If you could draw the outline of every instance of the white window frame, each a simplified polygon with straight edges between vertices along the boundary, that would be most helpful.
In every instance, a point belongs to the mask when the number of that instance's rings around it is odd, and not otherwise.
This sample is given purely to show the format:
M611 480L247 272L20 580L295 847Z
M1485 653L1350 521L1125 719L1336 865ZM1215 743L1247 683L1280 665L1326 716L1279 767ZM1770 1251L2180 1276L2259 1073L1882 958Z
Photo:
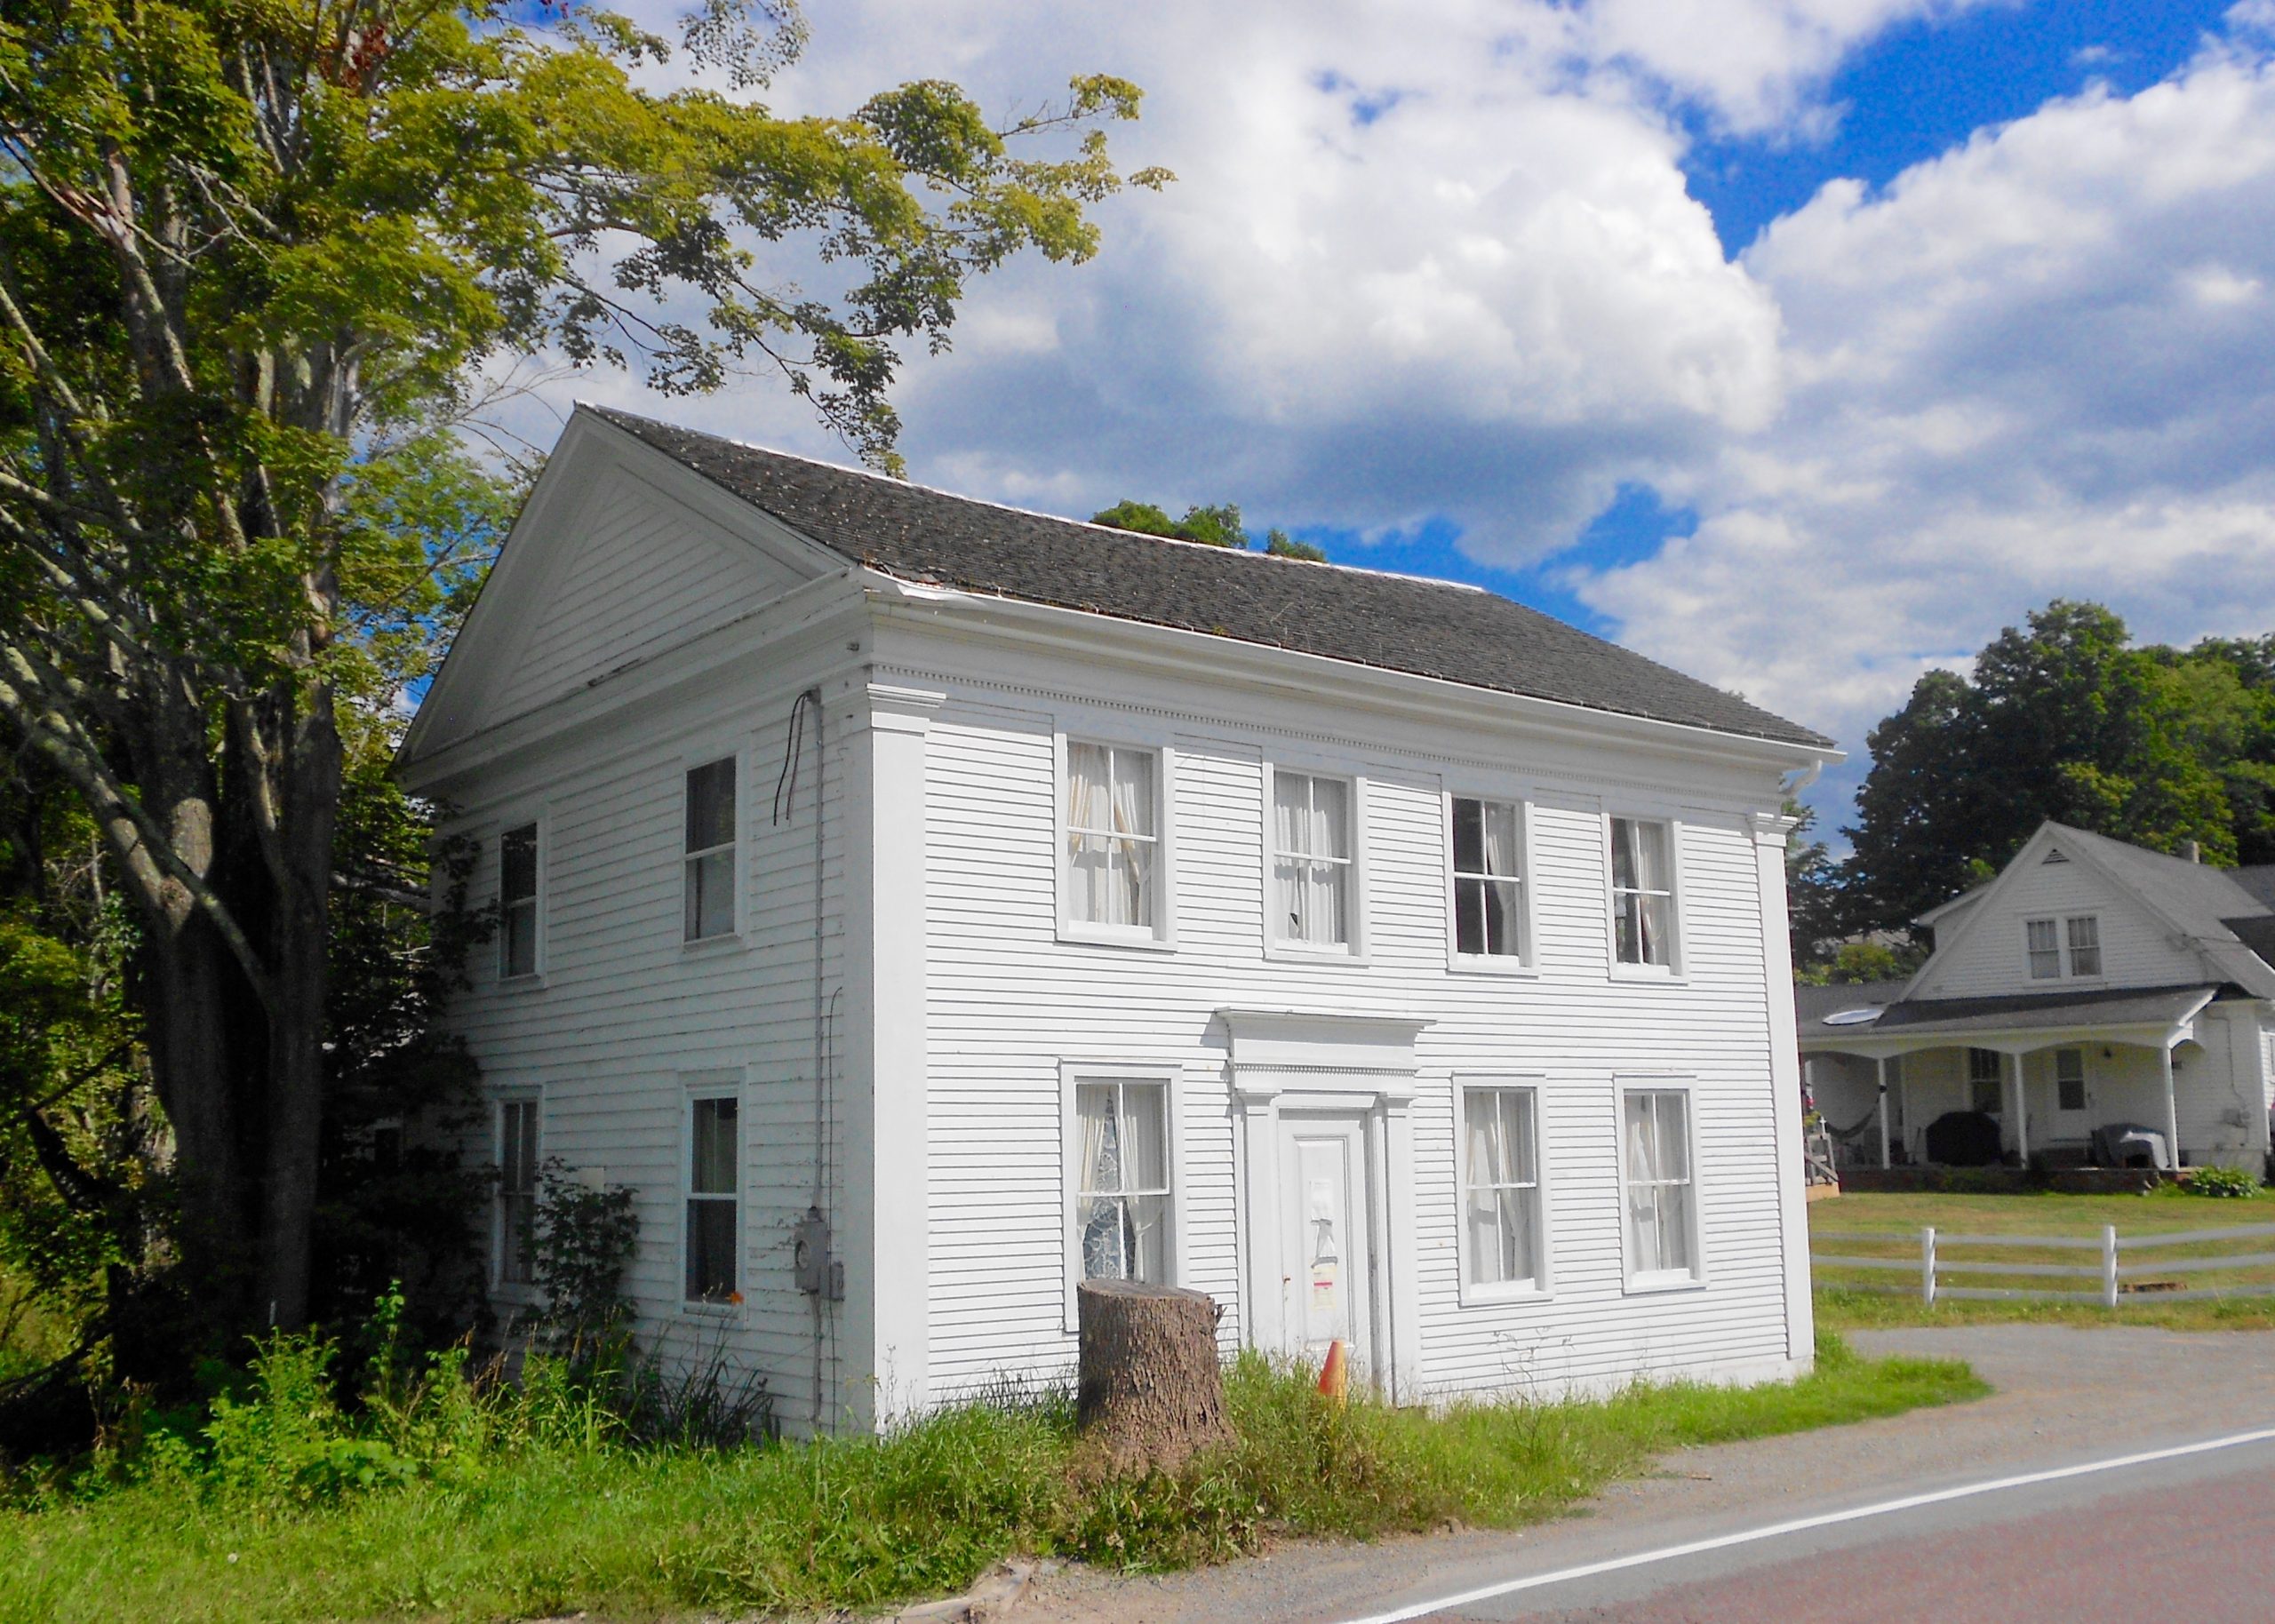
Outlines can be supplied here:
M1054 845L1054 881L1057 939L1065 942L1166 951L1176 949L1176 844L1174 825L1176 752L1168 743L1122 735L1111 729L1055 728L1051 816ZM1096 745L1119 752L1150 753L1154 759L1154 923L1150 927L1123 926L1074 920L1070 906L1074 894L1067 839L1071 745Z
M2074 913L2037 914L2021 919L2020 924L2025 976L2031 982L2076 981L2091 983L2107 980L2107 946L2099 929L2100 913L2095 910ZM2092 921L2095 935L2094 951L2099 963L2092 973L2080 974L2076 967L2076 955L2071 935L2072 925L2083 921ZM2031 928L2038 924L2048 927L2053 932L2055 975L2039 975L2032 963L2033 951L2031 943Z
M748 832L751 817L749 774L752 753L740 741L683 752L680 763L676 816L673 837L676 872L681 882L675 896L675 913L682 951L698 953L741 943L748 902ZM728 845L691 852L686 847L690 776L694 770L724 760L731 761L736 800L732 840ZM734 897L729 929L699 938L687 935L687 902L692 864L697 858L722 850L733 852Z
M1069 1334L1079 1330L1076 1289L1082 1279L1081 1240L1077 1213L1081 1194L1081 1134L1076 1107L1078 1087L1084 1084L1146 1084L1164 1087L1166 1170L1169 1180L1163 1221L1167 1230L1164 1252L1171 1278L1164 1284L1183 1285L1188 1278L1185 1229L1180 1209L1185 1186L1181 1118L1182 1072L1177 1064L1121 1061L1090 1062L1066 1060L1060 1062L1060 1111L1061 1158L1060 1199L1064 1285L1063 1326Z
M1620 804L1605 808L1600 821L1607 961L1610 979L1681 983L1686 977L1684 867L1682 858L1683 820L1672 811L1643 805ZM1663 965L1625 962L1619 958L1616 898L1614 884L1613 846L1615 820L1657 824L1664 828L1667 841L1668 877L1668 962Z
M1709 1283L1707 1239L1703 1221L1704 1206L1701 1196L1703 1172L1699 1159L1698 1093L1696 1079L1686 1075L1635 1074L1615 1079L1612 1120L1618 1187L1622 1282L1624 1294L1635 1295L1705 1289ZM1637 1273L1630 1271L1632 1216L1624 1138L1625 1105L1630 1094L1674 1092L1685 1095L1685 1123L1688 1140L1689 1227L1694 1253L1692 1271L1659 1270Z
M1535 865L1532 836L1532 804L1527 796L1451 786L1443 792L1441 818L1446 873L1445 901L1447 965L1453 973L1525 976L1537 974L1534 899ZM1455 864L1454 803L1464 799L1513 808L1516 819L1518 953L1514 955L1465 954L1459 945L1457 900L1459 876Z
M1550 1162L1545 1128L1547 1078L1536 1073L1456 1073L1453 1078L1454 1183L1459 1303L1465 1308L1546 1301L1553 1296L1555 1278L1551 1215L1553 1208ZM1473 1278L1469 1228L1464 1214L1470 1188L1466 1179L1467 1094L1472 1091L1521 1091L1530 1095L1535 1158L1534 1228L1536 1241L1535 1276L1528 1281L1475 1283Z
M492 1294L497 1301L517 1304L531 1304L537 1300L534 1283L510 1282L506 1277L508 1238L503 1174L505 1164L505 1127L507 1108L528 1106L536 1111L536 1142L533 1163L532 1212L542 1186L541 1169L545 1154L546 1117L542 1086L502 1088L491 1094L490 1127L491 1163L500 1170L500 1180L491 1202L489 1278Z
M1345 963L1363 965L1369 961L1367 824L1368 796L1366 777L1357 772L1285 754L1263 761L1260 832L1264 948L1266 958L1313 963ZM1278 930L1276 808L1277 780L1281 774L1342 783L1348 792L1351 853L1347 860L1345 943L1339 944L1305 943L1283 937Z
M721 1071L682 1075L679 1109L679 1161L677 1183L672 1215L675 1235L672 1294L682 1315L701 1318L742 1320L751 1292L747 1236L747 1208L751 1154L747 1079L742 1071ZM694 1149L694 1107L698 1101L730 1098L737 1102L737 1142L734 1239L735 1291L745 1302L711 1302L686 1296L689 1240L687 1203L697 1198L692 1191Z
M2071 979L2091 982L2103 980L2106 974L2105 949L2101 938L2098 912L2063 915L2061 943L2065 975ZM2091 926L2094 938L2091 947L2095 967L2089 973L2077 968L2079 946L2074 936L2075 927L2082 923Z
M2090 1109L2089 1082L2087 1055L2084 1046L2069 1046L2054 1050L2051 1070L2054 1087L2055 1111L2085 1112ZM2065 1055L2076 1055L2078 1069L2076 1079L2079 1088L2079 1104L2073 1109L2062 1104L2061 1089L2064 1079L2062 1071L2062 1057Z
M516 813L501 820L491 840L495 848L499 917L495 968L497 983L502 988L517 989L543 986L547 970L548 868L551 847L549 819L546 809ZM506 966L506 946L503 848L506 836L523 829L535 830L535 885L531 902L532 926L532 970L509 975Z

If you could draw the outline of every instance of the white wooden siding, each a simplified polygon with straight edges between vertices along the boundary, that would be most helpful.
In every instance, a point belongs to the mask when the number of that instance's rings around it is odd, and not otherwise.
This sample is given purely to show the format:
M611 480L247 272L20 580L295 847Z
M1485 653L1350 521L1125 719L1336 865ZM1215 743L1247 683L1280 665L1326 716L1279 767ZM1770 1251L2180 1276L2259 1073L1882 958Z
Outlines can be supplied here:
M818 1310L791 1279L790 1230L811 1201L815 1178L813 761L810 728L794 821L777 828L769 805L783 756L789 702L811 674L786 672L743 688L718 689L667 719L627 717L519 772L490 777L488 800L508 810L540 801L549 809L543 894L547 916L543 986L499 986L493 952L477 952L472 988L453 1011L492 1091L543 1086L542 1152L635 1189L642 1233L627 1284L641 1310L643 1341L672 1353L706 1353L715 1347L768 1378L781 1420L796 1430L812 1424L818 1342L827 1413L844 1405L832 1333L837 1309ZM743 1073L743 1309L722 1319L683 1312L680 1266L683 1076ZM682 944L682 776L693 759L740 750L741 942ZM824 862L825 989L841 986L842 943L842 761L827 771ZM470 897L478 904L496 896L496 817L475 803L459 826L483 838Z
M1180 1076L1183 1184L1177 1195L1184 1281L1233 1306L1240 1292L1231 1110L1218 1009L1232 1005L1427 1018L1414 1122L1417 1228L1425 1384L1436 1390L1612 1385L1634 1376L1775 1365L1787 1351L1755 849L1736 805L1681 814L1686 983L1672 986L1613 980L1608 972L1600 800L1569 787L1537 792L1532 813L1538 977L1464 976L1447 971L1441 788L1449 769L1470 778L1481 765L1329 743L1241 727L1197 683L1185 718L1152 716L1176 752L1177 951L1169 954L1055 940L1051 737L1058 706L973 683L957 688L934 723L929 744L929 994L931 1065L931 1386L936 1397L1013 1378L1058 1378L1075 1351L1064 1321L1059 1064L1063 1058L1160 1063ZM1543 1140L1550 1166L1555 1294L1546 1301L1462 1307L1458 1302L1450 1078L1459 1071L1541 1072ZM1267 960L1263 938L1263 764L1289 753L1366 777L1368 964ZM1696 1079L1702 1219L1711 1285L1702 1291L1629 1296L1623 1292L1612 1081L1616 1073L1673 1071ZM1670 805L1682 805L1685 784L1655 786ZM1610 761L1632 786L1638 765Z
M711 629L788 589L802 578L635 477L616 473L595 492L582 534L544 538L566 553L552 564L547 589L526 611L534 620L515 667L499 689L491 715L507 717Z

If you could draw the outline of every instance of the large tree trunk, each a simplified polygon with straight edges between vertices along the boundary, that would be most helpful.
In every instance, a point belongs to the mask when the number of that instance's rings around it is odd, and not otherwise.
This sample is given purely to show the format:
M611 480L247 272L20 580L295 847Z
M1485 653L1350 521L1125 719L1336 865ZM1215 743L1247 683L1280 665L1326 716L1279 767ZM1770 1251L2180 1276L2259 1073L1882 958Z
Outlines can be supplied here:
M1078 1286L1079 1343L1077 1424L1114 1474L1175 1473L1198 1451L1231 1443L1234 1437L1225 1414L1216 1338L1217 1309L1211 1298L1199 1292L1121 1280L1091 1280Z

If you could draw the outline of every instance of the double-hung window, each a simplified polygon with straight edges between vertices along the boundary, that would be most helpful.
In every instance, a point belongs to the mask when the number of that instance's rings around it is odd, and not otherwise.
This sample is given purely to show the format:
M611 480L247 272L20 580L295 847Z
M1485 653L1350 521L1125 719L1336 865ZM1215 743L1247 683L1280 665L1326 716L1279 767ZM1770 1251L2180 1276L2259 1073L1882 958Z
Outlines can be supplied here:
M684 880L683 888L684 940L694 942L732 934L735 929L737 861L737 759L730 757L688 769L685 777Z
M1152 750L1120 745L1069 742L1066 752L1065 837L1067 892L1065 919L1073 926L1155 935L1161 927L1160 755Z
M499 1176L497 1207L496 1275L500 1286L526 1287L535 1283L535 1238L539 1160L539 1102L532 1098L500 1101L497 1119Z
M1101 1079L1075 1081L1073 1118L1075 1135L1072 1222L1079 1278L1114 1278L1171 1284L1170 1243L1171 1202L1167 1084L1161 1080Z
M1620 965L1673 968L1673 938L1676 904L1671 825L1664 821L1616 816L1609 817L1610 895L1615 959Z
M1310 948L1348 949L1353 945L1355 914L1353 785L1349 780L1275 768L1272 774L1273 936L1276 943Z
M1625 1261L1630 1284L1653 1285L1697 1278L1699 1254L1691 1149L1689 1091L1680 1088L1641 1087L1623 1089L1620 1099L1623 1173L1627 1213Z
M1523 929L1521 808L1513 803L1455 795L1450 801L1453 926L1457 955L1513 966L1525 961L1528 950Z
M504 831L499 841L499 973L502 979L534 975L539 968L539 826L533 823Z
M1968 1072L1970 1088L1970 1109L1978 1113L1997 1116L2003 1112L2003 1058L1998 1051L1970 1047L1968 1051Z
M1530 1087L1464 1087L1461 1095L1463 1130L1461 1154L1462 1240L1465 1286L1477 1288L1538 1287L1544 1283L1537 1090Z
M2065 1112L2081 1112L2087 1110L2086 1079L2083 1050L2075 1048L2055 1050L2055 1062L2057 1110Z
M684 1295L690 1303L723 1304L740 1301L738 1249L740 1158L739 1097L733 1094L690 1095L684 1246Z
M2098 979L2103 972L2097 915L2087 914L2059 918L2032 919L2025 921L2025 944L2029 975L2032 980L2057 979L2066 975L2072 978Z

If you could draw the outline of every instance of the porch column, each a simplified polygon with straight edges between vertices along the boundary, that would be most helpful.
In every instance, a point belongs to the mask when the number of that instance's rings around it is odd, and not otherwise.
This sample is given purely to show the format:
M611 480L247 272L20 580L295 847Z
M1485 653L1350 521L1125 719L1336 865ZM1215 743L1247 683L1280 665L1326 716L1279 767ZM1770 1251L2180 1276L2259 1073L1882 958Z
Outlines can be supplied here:
M1788 1363L1804 1372L1814 1364L1815 1336L1806 1196L1807 1164L1801 1115L1801 1086L1786 891L1785 847L1795 820L1766 810L1748 816L1756 867L1757 901L1769 1039L1766 1056L1783 1258Z
M2172 1168L2176 1172L2182 1163L2177 1123L2176 1098L2172 1049L2170 1043L2164 1043L2159 1048L2161 1079L2164 1091L2167 1140Z
M1888 1088L1887 1080L1886 1060L1885 1055L1875 1057L1877 1088L1877 1116L1880 1168L1887 1171L1891 1166L1888 1110Z
M2002 1066L2011 1070L2014 1089L2018 1161L2021 1166L2027 1169L2029 1158L2027 1110L2022 1055L2002 1055Z

